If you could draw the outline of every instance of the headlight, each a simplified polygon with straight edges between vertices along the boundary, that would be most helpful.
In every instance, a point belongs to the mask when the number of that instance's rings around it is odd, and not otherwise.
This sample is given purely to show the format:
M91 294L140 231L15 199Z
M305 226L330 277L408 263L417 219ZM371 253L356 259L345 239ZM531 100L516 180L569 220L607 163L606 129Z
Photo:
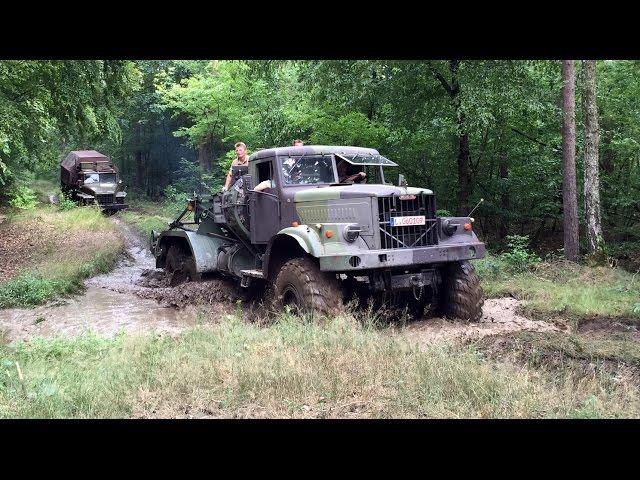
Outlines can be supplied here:
M358 237L361 231L361 227L357 224L353 224L345 227L343 233L345 240L346 240L351 243L355 241Z
M445 234L449 236L452 236L457 230L458 225L457 223L453 223L450 219L446 219L442 221L442 229Z

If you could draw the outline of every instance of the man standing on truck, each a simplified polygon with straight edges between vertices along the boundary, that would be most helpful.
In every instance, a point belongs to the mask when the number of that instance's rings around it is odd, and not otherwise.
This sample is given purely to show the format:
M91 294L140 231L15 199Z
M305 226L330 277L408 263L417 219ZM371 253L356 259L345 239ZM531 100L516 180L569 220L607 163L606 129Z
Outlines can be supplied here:
M226 191L230 186L232 179L232 168L235 166L248 166L248 158L246 145L242 142L235 143L235 150L237 157L233 161L229 170L226 180L225 184L222 189L222 191Z

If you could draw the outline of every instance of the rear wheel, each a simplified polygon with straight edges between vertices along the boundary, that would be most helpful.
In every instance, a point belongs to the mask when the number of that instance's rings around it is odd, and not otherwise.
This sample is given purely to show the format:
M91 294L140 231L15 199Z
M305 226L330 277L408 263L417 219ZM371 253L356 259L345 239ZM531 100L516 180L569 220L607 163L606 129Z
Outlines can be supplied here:
M340 313L343 302L343 297L339 281L332 275L321 271L315 262L308 257L291 259L282 265L273 285L273 302L278 309L288 307L295 312L323 316L333 316Z
M482 315L482 307L484 302L482 290L479 279L472 264L466 260L462 262L456 263L447 266L443 273L443 281L440 302L441 312L450 318L457 318L473 322L479 321Z
M185 282L201 280L196 268L195 261L192 255L186 253L176 245L171 245L168 250L165 262L165 270L170 276L170 286L175 286Z

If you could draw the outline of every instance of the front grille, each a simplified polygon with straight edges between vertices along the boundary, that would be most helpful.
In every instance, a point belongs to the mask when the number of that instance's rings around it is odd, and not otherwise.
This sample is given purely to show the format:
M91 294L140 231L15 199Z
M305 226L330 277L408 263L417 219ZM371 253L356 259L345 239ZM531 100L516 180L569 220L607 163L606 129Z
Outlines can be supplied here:
M101 195L97 195L97 200L99 204L113 204L114 202L114 195L112 194L99 194Z
M411 200L401 200L399 196L383 197L378 197L380 244L382 249L415 248L438 244L435 196L431 194L418 194ZM419 216L425 215L425 225L405 226L390 226L390 217Z

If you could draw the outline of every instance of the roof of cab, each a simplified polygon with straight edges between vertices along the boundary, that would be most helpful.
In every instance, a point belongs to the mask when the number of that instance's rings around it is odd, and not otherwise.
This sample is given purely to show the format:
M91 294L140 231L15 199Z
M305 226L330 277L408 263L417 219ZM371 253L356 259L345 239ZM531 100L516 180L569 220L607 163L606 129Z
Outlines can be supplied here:
M71 151L70 154L74 154L76 157L81 158L110 158L105 155L101 154L101 153L94 150L81 150L79 151Z
M350 155L358 154L363 155L379 155L378 151L374 149L361 147L349 146L334 146L312 145L306 146L293 146L273 148L261 150L254 153L249 157L249 161L257 160L270 157L279 156L293 155L332 154L336 153Z

